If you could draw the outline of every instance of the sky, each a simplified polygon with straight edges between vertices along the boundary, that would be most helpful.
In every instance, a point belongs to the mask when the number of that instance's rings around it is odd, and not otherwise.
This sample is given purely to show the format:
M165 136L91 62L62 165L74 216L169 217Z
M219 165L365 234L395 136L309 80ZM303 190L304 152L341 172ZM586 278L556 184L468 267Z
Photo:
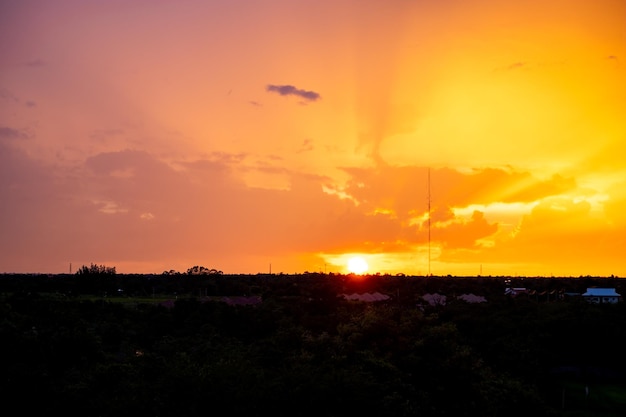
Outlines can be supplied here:
M369 265L368 273L420 275L626 276L626 3L622 0L533 0L523 1L475 0L223 0L0 0L0 273L64 273L92 263L114 266L118 273L184 272L195 264L233 274L326 272L347 273L348 259L360 255Z

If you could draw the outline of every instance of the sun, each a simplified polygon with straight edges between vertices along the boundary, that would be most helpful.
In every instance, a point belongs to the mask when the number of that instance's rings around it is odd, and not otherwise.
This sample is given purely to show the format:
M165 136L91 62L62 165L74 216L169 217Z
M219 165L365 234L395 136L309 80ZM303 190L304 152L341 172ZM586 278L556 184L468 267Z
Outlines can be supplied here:
M348 261L347 267L350 272L356 274L361 274L365 273L368 269L368 263L363 257L355 256L356 257L351 257Z

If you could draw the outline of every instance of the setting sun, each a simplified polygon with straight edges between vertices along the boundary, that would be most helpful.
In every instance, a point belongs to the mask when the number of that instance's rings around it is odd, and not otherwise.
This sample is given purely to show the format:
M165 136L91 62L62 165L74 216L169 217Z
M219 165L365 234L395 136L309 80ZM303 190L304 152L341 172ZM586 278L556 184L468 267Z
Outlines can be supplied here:
M358 257L353 257L349 259L347 267L350 272L356 274L360 274L365 273L368 269L368 264L367 262L364 258L356 256Z

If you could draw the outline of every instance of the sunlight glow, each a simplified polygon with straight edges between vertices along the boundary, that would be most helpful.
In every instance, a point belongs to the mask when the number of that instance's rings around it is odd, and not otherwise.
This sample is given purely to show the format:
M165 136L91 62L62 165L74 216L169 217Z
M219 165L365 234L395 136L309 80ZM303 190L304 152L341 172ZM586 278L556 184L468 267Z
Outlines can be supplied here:
M368 269L368 264L366 260L362 257L357 256L350 258L348 261L347 267L350 272L356 274L361 274L365 273Z

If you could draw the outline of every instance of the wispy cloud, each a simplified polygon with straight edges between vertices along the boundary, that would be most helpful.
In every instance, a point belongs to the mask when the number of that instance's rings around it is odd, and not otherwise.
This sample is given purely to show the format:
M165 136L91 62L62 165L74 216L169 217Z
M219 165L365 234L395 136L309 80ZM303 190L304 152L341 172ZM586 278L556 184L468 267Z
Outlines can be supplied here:
M277 93L283 96L296 96L301 98L307 101L316 101L321 98L320 94L316 92L297 88L292 85L278 85L268 84L265 91Z
M313 150L313 140L311 139L305 139L300 146L300 149L297 150L296 153L309 152Z
M526 70L530 68L530 64L527 62L517 61L519 62L514 62L504 66L498 67L493 70L496 72L505 72L509 71L522 70L522 69Z
M512 64L511 64L506 67L506 69L510 70L522 68L528 65L524 62L516 62Z

